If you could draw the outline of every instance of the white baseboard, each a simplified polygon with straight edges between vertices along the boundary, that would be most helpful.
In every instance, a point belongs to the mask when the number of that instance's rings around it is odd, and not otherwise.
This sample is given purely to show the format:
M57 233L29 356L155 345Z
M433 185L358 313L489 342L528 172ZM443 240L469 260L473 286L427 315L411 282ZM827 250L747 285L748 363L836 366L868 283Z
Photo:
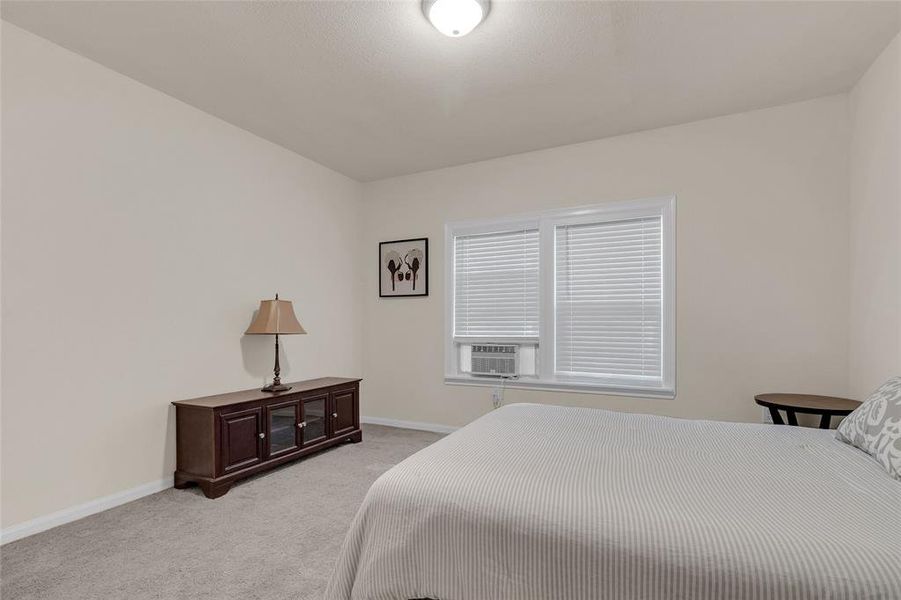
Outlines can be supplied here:
M447 434L456 431L459 427L450 426L438 424L398 420L386 418L361 416L361 423L380 425L408 429L427 431Z
M0 545L20 539L109 509L158 492L173 486L173 477L171 476L160 480L143 484L136 487L49 514L12 526L0 531Z
M160 480L148 483L104 497L46 515L12 526L0 531L0 545L8 543L103 511L161 491L173 486L172 476ZM455 431L458 427L429 423L363 416L360 421L365 423L446 434Z

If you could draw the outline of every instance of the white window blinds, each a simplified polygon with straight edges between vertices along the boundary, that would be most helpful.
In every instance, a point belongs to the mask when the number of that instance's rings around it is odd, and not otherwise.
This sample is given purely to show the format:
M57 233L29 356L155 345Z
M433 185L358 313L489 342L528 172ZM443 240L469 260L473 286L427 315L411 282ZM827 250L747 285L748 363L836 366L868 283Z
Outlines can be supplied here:
M560 226L555 227L555 315L556 321L555 370L559 376L603 377L652 383L662 381L662 229L660 215L633 219Z
M539 334L539 233L537 228L506 232L454 237L454 325L453 334L455 338L537 338Z

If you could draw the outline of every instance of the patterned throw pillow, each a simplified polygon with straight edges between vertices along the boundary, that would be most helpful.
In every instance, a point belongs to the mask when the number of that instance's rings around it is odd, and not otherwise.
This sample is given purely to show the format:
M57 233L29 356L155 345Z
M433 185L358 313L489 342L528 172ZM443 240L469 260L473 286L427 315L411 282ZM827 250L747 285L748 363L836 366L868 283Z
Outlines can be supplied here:
M886 382L852 413L842 421L836 432L836 438L860 449L874 457L894 478L901 480L901 376L896 376Z

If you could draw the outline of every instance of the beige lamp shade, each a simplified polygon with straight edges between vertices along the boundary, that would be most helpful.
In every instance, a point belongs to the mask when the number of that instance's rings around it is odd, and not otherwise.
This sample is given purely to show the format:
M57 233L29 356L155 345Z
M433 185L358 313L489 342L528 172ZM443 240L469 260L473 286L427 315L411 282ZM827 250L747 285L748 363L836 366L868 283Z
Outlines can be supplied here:
M257 316L244 334L307 334L296 318L291 301L279 300L276 295L276 300L261 300Z

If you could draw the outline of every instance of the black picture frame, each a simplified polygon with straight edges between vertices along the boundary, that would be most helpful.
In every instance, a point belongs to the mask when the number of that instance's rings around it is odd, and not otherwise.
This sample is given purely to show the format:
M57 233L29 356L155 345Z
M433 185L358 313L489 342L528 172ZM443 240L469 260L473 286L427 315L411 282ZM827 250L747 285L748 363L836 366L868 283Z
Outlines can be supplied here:
M378 254L378 281L380 298L417 297L429 297L429 261L428 238L411 238L407 239L380 242ZM388 253L395 251L401 259L401 268L391 271L386 260ZM417 271L415 260L410 260L411 265L405 261L406 255L418 249L423 253L423 259ZM388 281L393 286L391 291L387 290ZM397 280L398 273L402 273L403 280ZM392 249L391 246L400 246ZM421 286L419 290L415 288Z

